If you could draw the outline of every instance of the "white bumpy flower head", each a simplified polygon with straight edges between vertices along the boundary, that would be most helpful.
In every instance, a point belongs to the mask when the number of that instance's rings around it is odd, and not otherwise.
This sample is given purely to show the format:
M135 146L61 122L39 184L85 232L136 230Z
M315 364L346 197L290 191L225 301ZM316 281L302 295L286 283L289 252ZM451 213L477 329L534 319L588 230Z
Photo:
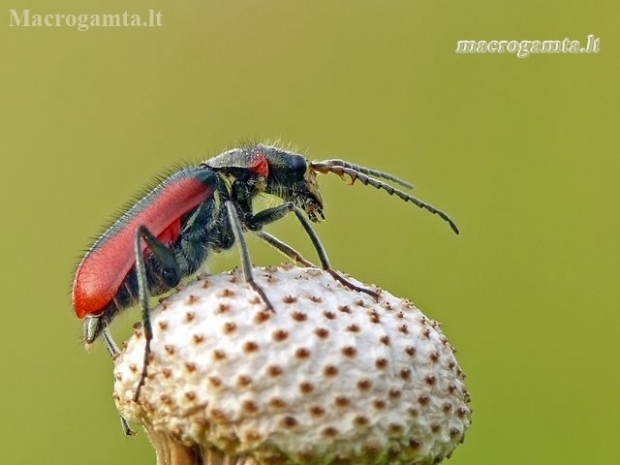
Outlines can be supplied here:
M344 287L322 270L289 266L254 269L255 278L274 306L274 313L265 309L265 304L247 284L239 272L202 277L167 299L151 313L154 335L148 375L137 402L132 401L141 374L145 343L142 331L138 329L116 361L114 395L120 413L131 421L143 424L155 446L160 464L202 463L221 464L396 464L432 464L444 460L462 440L470 422L469 395L452 347L436 322L425 317L412 303L380 290L379 299ZM201 462L188 459L202 454Z

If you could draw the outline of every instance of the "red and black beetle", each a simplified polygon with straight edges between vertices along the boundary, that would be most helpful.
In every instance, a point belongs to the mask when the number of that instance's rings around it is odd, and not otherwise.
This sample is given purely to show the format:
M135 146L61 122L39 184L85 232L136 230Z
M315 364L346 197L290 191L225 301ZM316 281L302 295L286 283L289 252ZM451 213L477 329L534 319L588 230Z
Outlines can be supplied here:
M332 269L325 251L310 224L324 219L323 206L316 177L317 173L333 173L387 192L440 216L458 234L457 226L446 214L430 205L384 182L380 178L411 188L409 184L389 174L335 159L311 163L303 156L281 148L259 144L227 151L196 166L182 168L164 179L126 211L99 238L87 252L77 268L73 284L73 305L78 318L85 319L83 337L86 346L102 335L110 352L114 355L119 351L106 328L119 312L137 303L141 303L146 345L143 378L136 391L137 398L146 373L146 362L152 336L150 324L148 299L150 295L159 295L178 285L182 279L196 272L210 254L229 249L237 242L241 253L241 263L246 281L261 297L269 309L274 309L264 292L253 280L248 250L242 233L250 230L298 264L313 266L290 246L261 229L293 211L310 238L317 252L321 267L331 273L340 282L359 291L374 294L371 290L355 286ZM257 212L253 211L253 199L261 194L269 194L284 200L280 205Z

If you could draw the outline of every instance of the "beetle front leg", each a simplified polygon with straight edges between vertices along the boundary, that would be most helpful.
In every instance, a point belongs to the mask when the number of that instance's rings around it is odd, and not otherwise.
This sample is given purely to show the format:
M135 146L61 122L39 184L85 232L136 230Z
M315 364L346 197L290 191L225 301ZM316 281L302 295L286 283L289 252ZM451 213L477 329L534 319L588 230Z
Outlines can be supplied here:
M249 229L256 230L260 230L263 226L282 218L290 212L293 212L309 237L318 255L322 269L332 275L332 277L345 286L353 290L367 294L378 300L379 294L373 290L355 285L342 276L331 267L327 254L315 231L301 209L291 202L286 202L278 206L263 210L250 217L246 217L246 223Z
M296 264L300 264L307 267L317 267L313 263L307 260L296 250L274 236L270 234L263 231L257 231L257 236L262 239L284 255Z

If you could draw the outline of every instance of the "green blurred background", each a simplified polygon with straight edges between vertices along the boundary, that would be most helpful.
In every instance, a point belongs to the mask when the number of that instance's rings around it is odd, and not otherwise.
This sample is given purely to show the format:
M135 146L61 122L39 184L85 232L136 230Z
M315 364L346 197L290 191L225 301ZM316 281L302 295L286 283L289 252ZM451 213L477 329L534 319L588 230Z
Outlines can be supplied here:
M0 463L122 464L155 462L146 438L124 439L111 399L111 361L102 345L86 354L80 344L80 323L72 313L69 293L74 267L94 236L152 177L181 160L201 161L249 137L291 143L315 159L340 157L389 171L414 182L418 196L447 211L463 230L457 238L441 220L373 189L342 184L337 177L321 177L328 221L316 227L336 267L413 300L427 315L440 321L458 353L473 398L474 424L448 464L618 464L620 364L618 360L620 328L619 299L618 129L619 9L611 0L583 2L401 1L176 1L127 2L33 1L0 9L0 155L2 159L2 279L4 292L0 340L2 363L0 410ZM109 13L163 11L163 27L157 28L9 28L9 7L43 13ZM600 55L537 55L521 60L512 55L456 55L457 39L584 39L590 33L602 38ZM268 229L314 259L309 242L292 218ZM256 264L278 263L281 257L254 240L251 253ZM211 272L230 268L239 262L235 253L210 261ZM120 318L115 329L120 338L138 317L135 310Z

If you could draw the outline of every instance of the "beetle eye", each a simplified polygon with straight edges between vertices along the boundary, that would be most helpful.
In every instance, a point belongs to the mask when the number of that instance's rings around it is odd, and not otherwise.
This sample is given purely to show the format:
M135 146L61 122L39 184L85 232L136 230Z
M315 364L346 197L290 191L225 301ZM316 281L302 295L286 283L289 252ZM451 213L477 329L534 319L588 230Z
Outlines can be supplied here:
M295 174L295 176L300 178L304 177L309 165L304 157L300 155L289 155L287 170L288 171Z
M280 150L267 152L268 156L269 170L268 181L274 186L293 186L301 182L305 179L306 174L309 164L303 156L294 154Z

